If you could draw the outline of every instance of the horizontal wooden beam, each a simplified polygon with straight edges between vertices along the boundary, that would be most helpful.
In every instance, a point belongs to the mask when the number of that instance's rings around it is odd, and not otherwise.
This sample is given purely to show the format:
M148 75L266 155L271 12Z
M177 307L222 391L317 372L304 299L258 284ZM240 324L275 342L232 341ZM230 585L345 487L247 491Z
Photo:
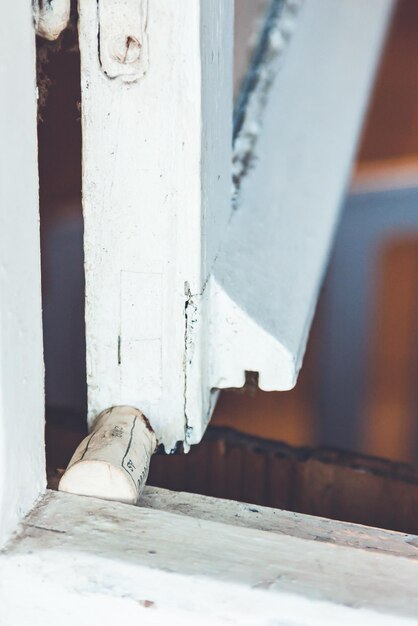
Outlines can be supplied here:
M34 615L42 624L107 623L118 622L122 613L125 621L141 619L143 624L156 624L167 618L173 623L198 624L278 624L312 626L363 624L385 626L416 624L418 612L416 581L418 570L418 537L347 524L259 507L197 496L146 489L144 506L136 507L50 491L24 522L17 536L0 558L0 613L3 624L30 623Z

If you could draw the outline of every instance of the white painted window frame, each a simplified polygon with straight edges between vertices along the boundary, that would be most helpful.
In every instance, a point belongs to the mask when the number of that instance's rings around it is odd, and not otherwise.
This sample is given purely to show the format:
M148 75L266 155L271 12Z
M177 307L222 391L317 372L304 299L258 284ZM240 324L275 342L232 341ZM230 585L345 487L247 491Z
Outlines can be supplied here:
M36 142L35 52L30 3L13 3L1 25L1 79L8 87L7 100L2 100L1 134L5 139L1 157L0 304L0 541L3 545L14 529L18 531L0 557L0 620L2 624L113 623L121 618L140 618L144 624L160 623L163 618L190 623L307 624L417 624L415 583L418 537L196 496L147 489L141 508L44 490L43 383ZM175 414L172 421L153 421L168 449L181 433L190 444L200 439L208 417L208 390L241 382L244 369L259 371L262 388L291 386L299 367L347 171L383 33L390 3L385 0L362 2L363 20L353 7L352 22L344 11L359 4L315 0L320 24L320 5L331 12L330 25L335 30L337 16L356 37L357 48L349 54L343 42L330 38L343 58L359 64L358 76L341 82L338 94L307 111L303 98L296 99L309 77L295 77L298 54L287 51L287 61L271 88L257 144L257 155L241 189L236 211L232 215L223 195L228 162L220 147L225 138L206 134L198 109L210 128L212 113L183 94L191 108L192 144L189 167L171 180L160 199L190 181L195 194L190 201L190 225L180 219L181 246L190 240L208 219L214 232L205 256L196 247L191 264L193 278L186 293L177 291L179 309L187 303L186 330L198 338L186 350L186 371L196 358L200 365L189 374L205 384L188 402L206 408L185 426L184 415ZM84 146L84 177L96 176L101 189L85 184L88 331L90 346L90 400L92 414L101 408L97 388L108 362L99 358L103 346L94 343L94 316L108 315L113 329L116 298L106 292L105 271L97 274L96 259L103 260L91 227L97 219L93 196L100 191L104 208L115 196L101 163ZM137 35L142 37L144 24L149 24L149 65L153 58L153 33L168 37L180 58L187 59L188 43L177 41L170 29L184 24L172 20L174 5L187 22L190 37L196 47L204 15L211 25L224 9L216 0L190 4L191 15L184 15L184 4L155 2L160 18L139 16ZM85 136L96 112L87 94L98 79L88 25L97 24L96 1L81 0L81 24ZM331 202L326 203L318 184L314 192L295 185L291 172L302 182L309 172L313 181L328 172L332 160L322 158L334 148L337 159ZM302 206L327 206L322 235L299 238L301 220L306 230L316 226ZM329 142L327 151L312 153L321 120L335 110L335 128L320 140ZM133 165L123 149L115 165L125 173L112 184L136 187ZM200 80L211 73L200 56L188 77L202 98L210 85ZM143 317L148 333L139 338L128 312L124 312L128 341L152 341L152 318ZM152 279L161 271L150 263L146 268L126 268L150 283L149 293L159 292ZM299 134L285 114L294 111L286 98L292 98L297 112L311 121ZM281 222L271 222L275 214L268 200L288 190ZM309 251L315 267L299 263L288 244L293 240ZM122 302L140 315L141 303L128 281ZM340 107L354 88L352 113L341 128ZM205 176L215 182L212 201L220 197L219 215L205 196ZM101 112L103 147L109 147L108 137L115 127ZM242 249L262 252L250 267L241 253ZM137 86L127 85L124 115L131 112L130 98ZM225 29L212 39L210 29L204 31L219 52ZM153 183L160 152L153 148L153 170L147 173ZM274 223L282 250L276 251L270 236ZM253 311L253 301L273 292L274 296ZM264 254L278 254L272 275ZM102 402L116 403L110 382ZM21 526L16 525L40 495L40 500ZM166 148L161 147L164 174L168 172ZM264 201L255 202L258 185L262 185ZM110 338L112 359L121 347ZM177 280L180 288L184 277L180 261ZM206 155L203 170L193 161ZM156 191L150 183L149 200L151 207ZM366 64L363 54L370 45L373 49ZM95 76L88 83L88 72L95 63ZM295 32L306 37L302 21ZM224 164L218 182L218 156ZM143 72L142 58L132 72ZM278 323L270 328L271 316L278 314ZM239 333L245 340L242 346L233 339ZM124 149L126 134L114 148ZM326 79L317 65L317 81ZM112 281L113 268L103 263ZM208 363L202 357L209 352L214 358ZM232 277L238 266L245 275ZM261 237L265 250L256 245ZM228 129L232 118L223 119ZM315 169L308 167L315 156ZM274 303L280 296L280 310ZM304 158L296 159L298 149Z
M150 420L160 443L169 451L174 450L178 441L199 440L203 431L193 437L195 426L187 416L210 412L211 392L202 371L206 369L207 320L201 312L205 288L230 216L231 172L233 0L168 0L121 2L117 20L111 13L112 1L80 0L79 29L82 91L84 244L86 283L86 329L89 420L91 424L102 410L113 405L136 405ZM141 44L138 72L127 77L124 64L113 61L110 79L107 59L118 41L123 45L133 30ZM133 5L142 6L142 24L131 11ZM110 20L111 29L102 34L102 23Z
M0 612L3 626L26 624L49 626L71 626L75 623L111 625L120 621L149 625L162 623L216 625L230 624L294 626L411 626L418 623L418 604L416 592L418 537L262 507L190 494L147 488L141 506L137 507L49 491L21 527L19 536L9 544L6 554L0 558Z
M232 149L232 38L233 4L231 0L142 1L142 19L125 9L115 20L107 1L80 0L80 38L83 114L83 198L85 229L87 382L90 425L110 405L134 405L146 414L166 452L200 442L213 410L219 389L244 385L246 371L256 371L263 390L288 390L296 384L317 299L391 7L391 0L340 2L333 0L274 0L239 107ZM137 67L115 62L114 47L134 31L143 44ZM231 201L231 174L235 185Z

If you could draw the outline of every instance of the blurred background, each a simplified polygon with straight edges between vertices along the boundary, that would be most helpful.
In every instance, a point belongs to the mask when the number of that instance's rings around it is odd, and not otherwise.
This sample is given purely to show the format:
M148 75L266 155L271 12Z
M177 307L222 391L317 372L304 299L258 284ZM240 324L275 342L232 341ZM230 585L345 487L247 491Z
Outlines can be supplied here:
M418 1L398 0L388 35L345 203L330 265L321 296L299 382L293 392L261 392L250 380L244 389L223 391L211 424L231 427L241 432L298 446L331 446L418 464ZM81 146L79 57L75 21L56 43L38 41L39 131L39 152L48 453L52 467L63 467L86 428L86 411L81 184ZM236 0L235 59L235 93L248 64L267 0Z

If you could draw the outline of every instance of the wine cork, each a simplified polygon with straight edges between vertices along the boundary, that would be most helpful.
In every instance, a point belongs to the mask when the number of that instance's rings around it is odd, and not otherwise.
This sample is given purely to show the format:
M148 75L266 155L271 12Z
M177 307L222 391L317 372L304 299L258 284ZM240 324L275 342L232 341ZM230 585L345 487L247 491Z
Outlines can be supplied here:
M156 437L146 417L138 410L129 406L115 406L101 413L98 417L90 434L78 446L59 484L59 490L75 494L135 504L138 500L147 480L151 457L157 445Z

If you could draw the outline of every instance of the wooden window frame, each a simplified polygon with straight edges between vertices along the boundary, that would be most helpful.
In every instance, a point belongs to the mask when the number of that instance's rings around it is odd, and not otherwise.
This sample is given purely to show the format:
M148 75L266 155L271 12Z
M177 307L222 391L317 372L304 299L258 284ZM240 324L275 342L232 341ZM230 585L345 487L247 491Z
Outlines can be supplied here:
M137 507L50 491L46 494L20 527L20 532L0 559L0 614L6 626L26 623L69 626L75 622L111 624L121 619L156 625L167 618L175 623L323 626L328 625L407 626L418 623L418 609L415 574L417 569L418 538L414 536L230 501L146 487L141 505Z
M87 380L90 424L111 405L133 405L146 414L166 452L199 443L211 416L219 389L244 385L246 371L258 372L259 387L264 390L287 390L295 386L304 351L391 8L391 0L371 0L368 4L279 0L273 0L235 115L233 148L229 140L232 134L232 0L221 0L162 4L139 2L148 15L136 29L145 43L136 80L111 65L112 79L108 77L107 52L115 40L124 42L135 21L125 10L102 35L110 2L80 1L80 32L83 144L83 201L85 237ZM234 188L231 200L231 160Z
M0 615L2 624L98 622L141 617L145 624L159 623L165 617L189 623L320 624L417 624L415 583L418 537L226 501L148 488L140 508L44 490L43 383L36 142L35 51L30 3L13 3L8 20L1 20L2 46L15 50L13 64L2 66L1 78L10 88L0 124L6 140L0 165L2 188L0 339L1 377L0 431L2 480L0 495L0 539L3 544L16 531L0 557ZM303 11L333 31L327 44L336 46L326 74L319 63L299 75L294 73L301 58L297 42L309 43L303 20L298 23L292 50L269 90L254 158L240 190L238 205L232 215L225 180L230 164L223 151L225 135L216 131L230 127L232 118L215 118L205 105L212 61L220 72L219 59L200 41L213 42L218 53L229 31L200 30L205 23L223 25L223 2L204 0L192 4L188 33L200 57L191 61L192 83L198 97L199 118L194 117L192 163L197 156L204 169L192 165L192 186L199 209L191 218L196 234L207 217L214 234L206 253L195 250L191 291L178 293L178 301L190 308L183 319L198 339L186 351L186 371L195 358L199 365L189 372L197 397L184 400L199 409L193 424L178 414L171 433L162 419L160 437L169 449L181 434L187 444L199 441L210 413L212 388L240 383L246 369L259 371L262 388L288 388L296 378L330 244L341 197L389 13L390 0L368 0L367 5L323 0L315 8L307 1ZM97 268L103 259L92 228L101 217L93 201L96 193L111 210L114 198L96 149L89 155L88 127L97 111L91 97L99 71L105 80L89 30L94 22L97 36L97 2L80 1L85 138L84 155L87 279L87 328L90 357L90 403L92 413L115 400L112 381L102 400L99 390L108 362L94 329L95 318L110 312L111 327L115 318L113 292L105 294L107 265ZM112 184L128 183L124 205L132 217L132 157L143 158L135 152L105 153L120 178ZM281 247L278 269L266 268L266 259L261 253L250 268L240 254L242 242L255 253L258 236L268 243L262 253ZM344 59L359 71L344 77L325 102L314 86L332 78ZM123 121L111 122L100 116L102 148L110 148L109 137L121 123L121 148L128 139ZM154 2L161 15L161 36L168 33L174 5ZM169 33L175 62L187 58L188 44ZM152 38L160 20L149 21L149 65L157 54ZM325 198L322 180L332 166L332 201ZM284 211L278 221L269 199L279 192ZM135 85L126 85L123 115L129 113ZM278 332L263 326L263 316L278 315ZM311 172L315 193L294 182L293 174L301 181ZM111 338L111 358L118 354L117 327ZM300 236L321 221L319 237ZM344 45L343 26L355 37L355 45ZM245 271L228 283L240 257ZM301 242L307 255L293 254L291 242ZM161 147L164 173L173 154ZM303 97L309 84L313 105L307 108ZM290 168L285 188L278 166ZM246 349L239 349L233 338L240 332ZM156 159L149 179L154 182L159 152L154 150ZM213 192L216 212L205 196ZM297 122L286 114L296 110L300 116ZM209 364L202 358L205 353L215 355ZM310 121L298 134L301 118ZM262 298L263 291L273 293L268 302ZM218 186L218 158L223 164ZM88 78L94 63L97 77ZM175 192L169 183L163 194ZM149 202L159 201L152 190ZM33 504L34 510L18 525ZM273 229L280 239L271 241ZM136 266L125 270L142 273ZM181 19L173 23L184 30ZM313 209L325 211L312 217ZM257 299L258 311L250 308Z

